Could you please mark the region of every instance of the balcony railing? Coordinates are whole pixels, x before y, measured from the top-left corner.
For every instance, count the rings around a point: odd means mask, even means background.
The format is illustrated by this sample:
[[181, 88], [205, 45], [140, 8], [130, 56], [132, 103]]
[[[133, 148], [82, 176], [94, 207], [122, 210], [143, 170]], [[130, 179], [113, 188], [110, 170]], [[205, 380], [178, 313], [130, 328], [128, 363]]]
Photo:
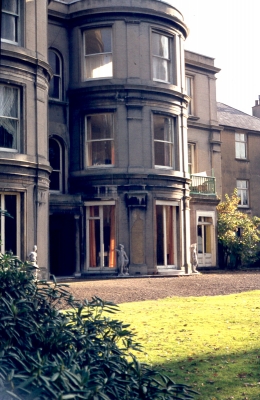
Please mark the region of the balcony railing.
[[190, 190], [191, 194], [216, 195], [216, 186], [215, 177], [206, 176], [202, 176], [194, 174], [191, 174], [191, 181]]

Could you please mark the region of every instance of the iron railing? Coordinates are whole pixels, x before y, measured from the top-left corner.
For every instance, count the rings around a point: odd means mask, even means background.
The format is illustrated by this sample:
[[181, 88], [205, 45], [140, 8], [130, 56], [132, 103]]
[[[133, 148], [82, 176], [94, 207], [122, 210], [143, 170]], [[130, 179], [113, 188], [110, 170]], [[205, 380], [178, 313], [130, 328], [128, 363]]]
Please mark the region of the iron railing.
[[190, 190], [191, 194], [196, 194], [215, 195], [216, 193], [216, 178], [214, 177], [206, 176], [202, 176], [194, 174], [191, 174], [191, 181]]

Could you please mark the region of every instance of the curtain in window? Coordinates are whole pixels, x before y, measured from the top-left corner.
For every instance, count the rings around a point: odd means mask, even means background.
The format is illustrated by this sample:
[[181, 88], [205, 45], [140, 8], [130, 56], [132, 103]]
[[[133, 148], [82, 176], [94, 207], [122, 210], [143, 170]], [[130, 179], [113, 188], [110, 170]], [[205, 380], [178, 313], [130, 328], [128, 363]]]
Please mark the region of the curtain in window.
[[[95, 219], [90, 219], [89, 222], [89, 242], [90, 262], [90, 266], [93, 267], [97, 267], [96, 247], [95, 232]], [[94, 207], [92, 206], [90, 207], [89, 208], [89, 213], [90, 217], [94, 217], [95, 213]]]
[[115, 206], [111, 206], [110, 215], [110, 221], [111, 225], [110, 230], [110, 242], [109, 261], [109, 268], [116, 267], [116, 259], [115, 240]]
[[18, 90], [15, 88], [4, 86], [0, 86], [0, 147], [15, 148], [17, 147], [17, 135], [18, 113]]

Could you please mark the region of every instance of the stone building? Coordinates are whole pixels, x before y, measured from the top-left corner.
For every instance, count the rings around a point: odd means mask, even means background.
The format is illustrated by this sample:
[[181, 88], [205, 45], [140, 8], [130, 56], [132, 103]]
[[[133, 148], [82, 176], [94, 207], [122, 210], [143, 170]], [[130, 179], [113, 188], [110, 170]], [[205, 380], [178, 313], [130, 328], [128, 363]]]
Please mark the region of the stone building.
[[189, 271], [190, 230], [189, 217], [189, 176], [187, 168], [187, 106], [189, 99], [185, 86], [185, 72], [183, 43], [187, 35], [187, 28], [183, 21], [183, 17], [174, 7], [159, 1], [100, 0], [68, 1], [51, 1], [49, 8], [48, 43], [50, 64], [54, 73], [49, 95], [49, 135], [50, 163], [53, 169], [50, 179], [50, 271], [58, 275], [85, 274], [114, 274], [117, 269], [116, 247], [122, 243], [130, 259], [129, 274], [148, 274], [167, 273], [171, 271]]
[[190, 194], [191, 244], [197, 243], [198, 261], [199, 267], [215, 267], [218, 265], [217, 248], [217, 220], [216, 207], [219, 201], [222, 191], [221, 183], [222, 179], [221, 164], [221, 144], [220, 135], [221, 129], [218, 123], [216, 96], [216, 74], [221, 70], [215, 67], [213, 58], [187, 51], [185, 53], [186, 84], [188, 93], [191, 99], [188, 108], [188, 169], [191, 176]]
[[8, 210], [14, 218], [0, 217], [1, 247], [1, 252], [12, 252], [25, 260], [37, 242], [39, 250], [38, 256], [42, 269], [43, 276], [47, 276], [48, 258], [48, 225], [49, 203], [49, 174], [51, 170], [48, 159], [48, 122], [47, 118], [48, 104], [48, 84], [51, 74], [47, 56], [47, 0], [36, 1], [2, 0], [0, 74], [0, 208]]
[[221, 135], [222, 147], [222, 198], [226, 194], [231, 195], [236, 187], [241, 200], [239, 207], [241, 211], [253, 216], [260, 216], [260, 206], [259, 202], [260, 190], [260, 164], [259, 155], [260, 133], [259, 104], [257, 100], [253, 110], [253, 116], [247, 114], [234, 108], [222, 103], [217, 103], [218, 111], [218, 117], [219, 123], [222, 129]]
[[48, 277], [50, 272], [58, 276], [117, 274], [117, 247], [122, 243], [129, 258], [129, 274], [190, 273], [190, 243], [197, 243], [200, 266], [217, 266], [216, 247], [216, 215], [217, 193], [221, 193], [220, 130], [217, 119], [215, 86], [218, 69], [211, 58], [183, 50], [188, 31], [182, 14], [172, 6], [159, 0], [30, 0], [3, 0], [0, 75], [0, 102], [2, 113], [0, 117], [0, 190], [1, 208], [9, 210], [15, 219], [1, 217], [1, 251], [11, 251], [23, 259], [27, 258], [34, 245], [38, 244], [38, 261], [43, 277]]

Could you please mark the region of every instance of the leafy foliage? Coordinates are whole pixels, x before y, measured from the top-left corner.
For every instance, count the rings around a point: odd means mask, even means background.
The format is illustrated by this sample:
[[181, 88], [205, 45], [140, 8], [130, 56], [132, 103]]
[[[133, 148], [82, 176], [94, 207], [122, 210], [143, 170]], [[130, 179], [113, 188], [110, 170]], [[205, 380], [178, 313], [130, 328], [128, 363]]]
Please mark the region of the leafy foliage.
[[[171, 379], [153, 370], [146, 365], [139, 362], [133, 353], [141, 350], [139, 344], [135, 342], [128, 325], [116, 319], [110, 319], [107, 313], [114, 314], [117, 310], [117, 306], [96, 297], [91, 300], [80, 303], [72, 297], [66, 286], [57, 283], [55, 279], [53, 283], [34, 280], [33, 268], [30, 264], [19, 261], [15, 256], [7, 255], [0, 255], [0, 399], [45, 400], [49, 399], [66, 400], [70, 399], [101, 400], [120, 400], [151, 399], [155, 400], [192, 399], [194, 393], [188, 386], [174, 383]], [[63, 312], [58, 309], [62, 307], [70, 307], [69, 311]]]
[[260, 217], [250, 217], [249, 215], [238, 210], [238, 206], [240, 202], [240, 199], [237, 194], [236, 188], [230, 198], [226, 193], [225, 197], [225, 201], [221, 202], [217, 207], [218, 215], [218, 239], [223, 248], [226, 258], [228, 257], [233, 258], [236, 267], [240, 261], [243, 265], [255, 261], [255, 260], [258, 249], [258, 244], [260, 241], [260, 232], [258, 228], [260, 224]]

